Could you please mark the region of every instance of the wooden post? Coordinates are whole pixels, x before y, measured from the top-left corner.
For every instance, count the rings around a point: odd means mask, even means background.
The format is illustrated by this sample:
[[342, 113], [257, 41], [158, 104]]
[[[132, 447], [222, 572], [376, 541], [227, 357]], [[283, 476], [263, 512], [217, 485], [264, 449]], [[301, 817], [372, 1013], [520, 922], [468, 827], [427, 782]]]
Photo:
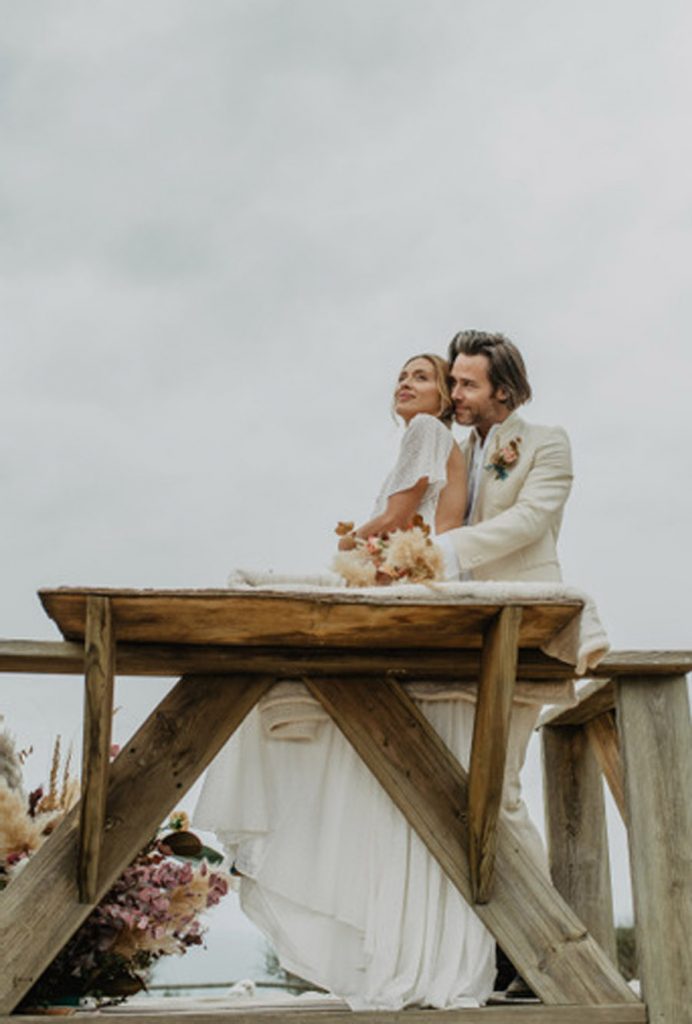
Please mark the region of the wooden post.
[[585, 726], [587, 735], [595, 755], [623, 821], [627, 823], [624, 793], [624, 777], [617, 726], [614, 711], [609, 711], [601, 714], [587, 722]]
[[[155, 833], [162, 820], [173, 809], [273, 681], [273, 677], [245, 676], [211, 676], [183, 677], [157, 707], [111, 765], [106, 814], [107, 841], [102, 848], [95, 900], [99, 900]], [[76, 872], [79, 843], [79, 807], [73, 809], [0, 897], [0, 945], [4, 967], [0, 977], [0, 1014], [12, 1011], [90, 912], [91, 907], [79, 901]]]
[[93, 595], [87, 598], [85, 645], [85, 690], [83, 736], [82, 775], [81, 779], [82, 793], [80, 827], [80, 846], [78, 862], [78, 882], [81, 902], [94, 903], [95, 897], [104, 827], [110, 757], [115, 661], [115, 650], [110, 599]]
[[629, 826], [628, 831], [637, 943], [643, 996], [650, 1024], [677, 1024], [690, 1019], [692, 996], [692, 746], [686, 678], [680, 675], [660, 678], [645, 676], [617, 680], [618, 721], [625, 772], [625, 792]]
[[[466, 900], [472, 900], [468, 856], [467, 775], [434, 729], [398, 683], [370, 678], [332, 679], [304, 678], [309, 690], [319, 699]], [[544, 1003], [552, 1005], [570, 1003], [599, 1005], [637, 1001], [612, 963], [525, 850], [500, 815], [493, 899], [473, 908]]]
[[474, 903], [487, 903], [491, 896], [496, 844], [496, 828], [501, 805], [508, 737], [517, 667], [519, 632], [522, 614], [522, 607], [503, 607], [484, 637], [478, 694], [469, 767], [469, 856]]
[[557, 889], [615, 964], [617, 960], [604, 799], [601, 774], [583, 726], [546, 726], [541, 730], [547, 838], [551, 877]]

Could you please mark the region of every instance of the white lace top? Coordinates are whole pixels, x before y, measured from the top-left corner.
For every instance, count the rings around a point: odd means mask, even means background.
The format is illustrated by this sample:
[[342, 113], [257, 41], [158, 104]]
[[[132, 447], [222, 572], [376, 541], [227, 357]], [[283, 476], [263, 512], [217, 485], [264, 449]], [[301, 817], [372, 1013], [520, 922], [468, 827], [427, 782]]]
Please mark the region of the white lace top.
[[423, 477], [428, 477], [428, 485], [417, 511], [434, 530], [436, 510], [439, 496], [447, 481], [447, 464], [454, 442], [451, 431], [432, 415], [421, 413], [413, 418], [405, 430], [396, 464], [387, 477], [377, 498], [372, 514], [373, 518], [384, 512], [389, 496], [412, 487]]

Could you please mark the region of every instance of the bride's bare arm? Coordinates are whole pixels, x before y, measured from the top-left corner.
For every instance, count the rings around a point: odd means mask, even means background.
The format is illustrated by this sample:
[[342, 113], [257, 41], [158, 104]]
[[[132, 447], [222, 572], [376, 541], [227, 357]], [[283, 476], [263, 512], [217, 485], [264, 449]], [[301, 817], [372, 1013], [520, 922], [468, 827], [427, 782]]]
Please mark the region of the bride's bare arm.
[[440, 494], [436, 510], [435, 531], [438, 535], [447, 531], [461, 526], [464, 522], [467, 500], [467, 480], [466, 461], [460, 449], [454, 444], [447, 463], [447, 481]]
[[[403, 491], [397, 492], [389, 497], [384, 512], [358, 528], [355, 532], [357, 537], [363, 538], [404, 528], [409, 525], [415, 515], [424, 495], [428, 485], [428, 477], [421, 477], [414, 486]], [[349, 550], [353, 545], [352, 537], [347, 536], [340, 539], [338, 546], [340, 550]]]

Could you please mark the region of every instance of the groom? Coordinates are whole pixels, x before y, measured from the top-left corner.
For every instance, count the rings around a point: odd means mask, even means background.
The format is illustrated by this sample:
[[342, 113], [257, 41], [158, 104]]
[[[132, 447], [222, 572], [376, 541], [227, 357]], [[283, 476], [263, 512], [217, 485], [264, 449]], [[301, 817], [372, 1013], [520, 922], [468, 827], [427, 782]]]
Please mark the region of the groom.
[[[564, 507], [573, 481], [569, 440], [563, 428], [532, 425], [521, 418], [516, 410], [532, 397], [523, 358], [514, 344], [502, 335], [470, 330], [457, 333], [450, 343], [448, 357], [451, 368], [451, 390], [456, 422], [472, 429], [464, 447], [468, 470], [468, 501], [464, 526], [437, 537], [436, 542], [443, 551], [447, 578], [514, 581], [561, 581], [561, 575], [556, 546]], [[520, 777], [528, 744], [540, 711], [540, 705], [514, 701], [508, 744], [502, 810], [536, 861], [548, 875], [544, 845], [522, 799]], [[524, 983], [517, 977], [508, 990], [507, 995], [526, 995]]]
[[464, 447], [469, 476], [469, 494], [465, 525], [436, 539], [445, 553], [448, 579], [463, 574], [465, 579], [559, 581], [561, 576], [556, 547], [564, 505], [571, 490], [572, 472], [569, 441], [563, 428], [532, 425], [523, 420], [515, 410], [531, 398], [531, 390], [522, 357], [515, 345], [502, 335], [468, 330], [455, 335], [449, 346], [452, 397], [456, 422], [472, 429]]

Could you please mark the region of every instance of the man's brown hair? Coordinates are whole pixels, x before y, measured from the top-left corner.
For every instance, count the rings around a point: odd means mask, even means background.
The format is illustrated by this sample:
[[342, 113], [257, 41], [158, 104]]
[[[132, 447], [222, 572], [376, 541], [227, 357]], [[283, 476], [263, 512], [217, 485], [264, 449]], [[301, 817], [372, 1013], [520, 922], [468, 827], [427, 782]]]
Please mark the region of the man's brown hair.
[[532, 393], [523, 359], [517, 347], [501, 333], [491, 333], [474, 330], [465, 330], [457, 333], [450, 342], [448, 352], [450, 366], [459, 354], [470, 356], [481, 355], [487, 356], [489, 378], [494, 391], [502, 388], [506, 391], [507, 397], [504, 402], [511, 411], [531, 399]]

